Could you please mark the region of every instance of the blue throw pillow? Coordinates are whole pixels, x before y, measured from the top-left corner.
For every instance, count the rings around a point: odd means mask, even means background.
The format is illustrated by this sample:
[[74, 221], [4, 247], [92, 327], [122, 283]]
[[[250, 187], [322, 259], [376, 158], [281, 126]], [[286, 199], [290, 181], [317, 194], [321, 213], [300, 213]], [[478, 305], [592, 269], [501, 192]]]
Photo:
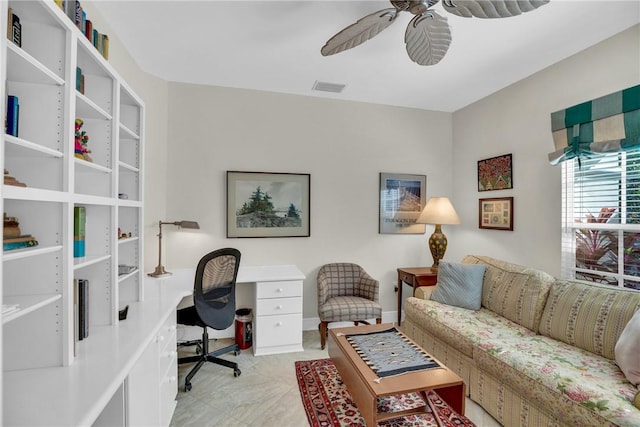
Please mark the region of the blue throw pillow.
[[486, 267], [485, 265], [477, 264], [465, 264], [444, 262], [440, 261], [438, 270], [437, 285], [431, 295], [432, 300], [445, 304], [473, 310], [479, 310], [481, 306], [482, 291], [483, 279]]

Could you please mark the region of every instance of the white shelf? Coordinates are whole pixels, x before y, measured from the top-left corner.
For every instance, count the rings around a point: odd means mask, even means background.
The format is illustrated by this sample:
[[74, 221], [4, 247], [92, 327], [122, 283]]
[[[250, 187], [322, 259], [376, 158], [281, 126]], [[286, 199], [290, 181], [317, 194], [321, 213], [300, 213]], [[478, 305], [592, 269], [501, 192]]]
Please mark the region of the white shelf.
[[64, 80], [58, 76], [25, 51], [13, 43], [7, 42], [7, 61], [13, 65], [7, 69], [7, 80], [19, 82], [61, 86], [64, 85]]
[[119, 125], [120, 133], [120, 139], [123, 140], [139, 140], [140, 138], [138, 134], [131, 130], [123, 124], [122, 123]]
[[135, 236], [131, 237], [118, 239], [118, 244], [121, 245], [135, 242], [139, 240], [139, 237]]
[[74, 261], [74, 270], [78, 270], [107, 260], [111, 259], [111, 254], [106, 254], [108, 255], [89, 256], [74, 258], [73, 263]]
[[139, 169], [124, 162], [120, 161], [119, 160], [118, 164], [121, 170], [125, 171], [126, 172], [131, 172], [138, 173], [139, 171]]
[[12, 304], [18, 304], [18, 310], [2, 316], [2, 323], [5, 324], [35, 311], [49, 304], [61, 299], [61, 294], [53, 294], [51, 295], [33, 295], [11, 296], [5, 296], [3, 299], [3, 303], [11, 305]]
[[3, 196], [5, 200], [26, 200], [52, 202], [67, 202], [71, 199], [69, 193], [64, 192], [27, 187], [23, 187], [8, 185], [3, 185]]
[[122, 282], [129, 278], [134, 276], [139, 273], [139, 269], [136, 268], [136, 269], [131, 272], [122, 275], [118, 275], [118, 282]]
[[2, 258], [4, 262], [32, 257], [50, 253], [58, 252], [62, 250], [62, 245], [57, 245], [55, 246], [43, 246], [45, 247], [38, 246], [30, 248], [20, 249], [9, 251], [4, 251]]
[[113, 171], [111, 169], [104, 166], [75, 157], [74, 158], [74, 162], [77, 167], [79, 172], [86, 172], [91, 171], [109, 174]]
[[29, 156], [44, 157], [61, 158], [65, 155], [62, 152], [45, 147], [36, 143], [19, 138], [11, 135], [5, 134], [5, 153], [9, 156]]
[[85, 119], [96, 119], [111, 120], [112, 116], [107, 112], [86, 96], [80, 93], [81, 92], [76, 92], [76, 116]]

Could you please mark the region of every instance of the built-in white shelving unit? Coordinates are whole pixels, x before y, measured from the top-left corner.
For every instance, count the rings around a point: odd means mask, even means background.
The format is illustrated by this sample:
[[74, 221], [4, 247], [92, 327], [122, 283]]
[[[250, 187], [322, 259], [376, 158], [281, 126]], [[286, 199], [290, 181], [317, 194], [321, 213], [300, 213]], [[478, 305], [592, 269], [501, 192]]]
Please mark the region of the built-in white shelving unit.
[[[143, 245], [143, 188], [144, 104], [53, 0], [0, 0], [0, 76], [3, 83], [0, 88], [2, 118], [6, 117], [7, 95], [19, 97], [19, 123], [17, 136], [7, 135], [3, 127], [0, 160], [7, 173], [28, 186], [1, 185], [2, 212], [19, 220], [21, 234], [31, 234], [38, 240], [38, 246], [1, 252], [2, 304], [17, 305], [17, 310], [2, 316], [2, 342], [3, 420], [5, 425], [24, 424], [14, 413], [7, 419], [7, 395], [11, 394], [12, 403], [20, 400], [21, 383], [40, 370], [48, 372], [81, 364], [94, 365], [103, 335], [113, 334], [119, 327], [118, 311], [128, 305], [140, 304], [144, 300]], [[78, 340], [75, 283], [79, 278], [89, 280], [88, 337]], [[74, 258], [74, 209], [78, 205], [86, 208], [86, 257]], [[90, 162], [74, 155], [75, 120], [83, 120], [82, 128], [89, 137]], [[6, 38], [8, 9], [19, 17], [22, 29], [21, 47]], [[84, 94], [76, 89], [76, 70], [79, 66], [84, 76]], [[113, 422], [109, 407], [91, 423]], [[126, 390], [124, 383], [113, 395], [117, 401]], [[131, 266], [126, 273], [120, 275], [119, 265]], [[25, 405], [31, 400], [25, 390]]]

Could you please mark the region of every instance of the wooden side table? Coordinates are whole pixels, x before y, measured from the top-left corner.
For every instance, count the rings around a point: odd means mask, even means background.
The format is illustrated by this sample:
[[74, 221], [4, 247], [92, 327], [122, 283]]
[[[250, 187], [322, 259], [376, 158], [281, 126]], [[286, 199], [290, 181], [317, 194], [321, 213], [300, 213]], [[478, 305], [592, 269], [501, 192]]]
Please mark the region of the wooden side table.
[[430, 267], [418, 267], [414, 268], [397, 268], [398, 276], [398, 293], [397, 310], [398, 316], [397, 325], [400, 326], [401, 322], [402, 304], [403, 300], [402, 295], [403, 282], [412, 286], [412, 296], [415, 296], [415, 288], [422, 286], [434, 286], [437, 282], [437, 270]]

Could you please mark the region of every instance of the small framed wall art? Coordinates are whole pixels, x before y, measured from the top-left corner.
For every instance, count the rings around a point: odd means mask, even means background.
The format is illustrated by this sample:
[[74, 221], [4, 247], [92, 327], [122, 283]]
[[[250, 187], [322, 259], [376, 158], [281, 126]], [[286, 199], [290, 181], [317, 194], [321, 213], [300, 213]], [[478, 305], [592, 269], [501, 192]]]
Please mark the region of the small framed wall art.
[[416, 222], [426, 203], [426, 175], [380, 173], [379, 204], [379, 234], [424, 234], [426, 228], [425, 224], [417, 224]]
[[255, 237], [310, 237], [310, 174], [227, 171], [227, 238]]
[[514, 197], [504, 197], [502, 198], [489, 198], [479, 199], [479, 228], [484, 229], [492, 229], [513, 231], [513, 217]]
[[504, 190], [513, 188], [512, 167], [512, 154], [507, 154], [478, 161], [477, 169], [478, 181], [478, 191]]

